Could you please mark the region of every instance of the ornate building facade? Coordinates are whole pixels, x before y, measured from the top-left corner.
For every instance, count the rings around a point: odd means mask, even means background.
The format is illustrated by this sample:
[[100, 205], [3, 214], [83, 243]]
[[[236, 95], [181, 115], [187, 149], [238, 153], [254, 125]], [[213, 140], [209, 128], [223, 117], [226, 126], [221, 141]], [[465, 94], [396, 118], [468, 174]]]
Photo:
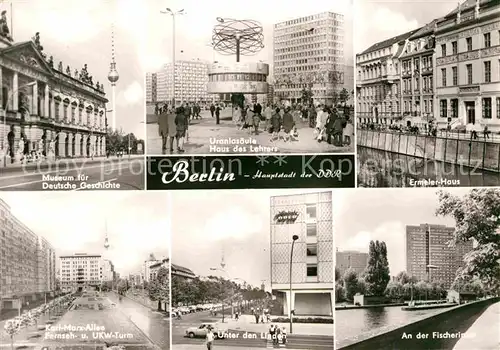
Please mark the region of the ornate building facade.
[[356, 56], [357, 78], [356, 84], [357, 106], [357, 118], [360, 123], [392, 124], [393, 121], [401, 116], [401, 79], [399, 65], [399, 58], [405, 48], [408, 38], [416, 31], [411, 31], [375, 44]]
[[500, 5], [498, 1], [486, 0], [479, 1], [469, 0], [463, 3], [456, 9], [437, 22], [436, 37], [436, 69], [438, 74], [436, 95], [437, 101], [437, 115], [438, 125], [454, 129], [461, 127], [467, 130], [488, 127], [490, 131], [500, 131]]
[[400, 112], [402, 115], [405, 125], [411, 123], [411, 125], [421, 125], [426, 123], [434, 118], [434, 93], [435, 87], [434, 74], [435, 58], [434, 54], [435, 40], [434, 33], [437, 20], [436, 20], [419, 29], [409, 37], [407, 42], [399, 59], [401, 63], [399, 66], [401, 79], [400, 83], [402, 100], [400, 104], [402, 108]]
[[0, 91], [1, 115], [0, 137], [4, 158], [8, 163], [12, 163], [18, 155], [29, 155], [35, 153], [42, 156], [67, 157], [78, 157], [101, 156], [106, 155], [106, 133], [107, 125], [105, 113], [105, 105], [108, 101], [105, 96], [103, 85], [93, 81], [93, 77], [88, 73], [86, 63], [80, 71], [74, 70], [60, 62], [56, 67], [52, 56], [48, 57], [43, 51], [38, 32], [31, 41], [16, 43], [3, 32], [0, 36], [0, 80], [2, 84]]

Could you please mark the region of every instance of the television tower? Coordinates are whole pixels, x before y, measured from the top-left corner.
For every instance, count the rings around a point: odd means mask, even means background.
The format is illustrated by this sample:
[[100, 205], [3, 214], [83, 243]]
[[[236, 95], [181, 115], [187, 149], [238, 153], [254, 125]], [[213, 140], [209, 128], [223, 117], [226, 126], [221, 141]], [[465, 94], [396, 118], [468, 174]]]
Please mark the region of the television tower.
[[116, 84], [119, 79], [119, 75], [116, 68], [115, 55], [114, 31], [114, 24], [112, 27], [111, 38], [112, 56], [112, 60], [110, 64], [110, 71], [108, 75], [108, 79], [111, 84], [112, 92], [112, 131], [116, 130], [116, 95], [115, 91], [116, 87]]

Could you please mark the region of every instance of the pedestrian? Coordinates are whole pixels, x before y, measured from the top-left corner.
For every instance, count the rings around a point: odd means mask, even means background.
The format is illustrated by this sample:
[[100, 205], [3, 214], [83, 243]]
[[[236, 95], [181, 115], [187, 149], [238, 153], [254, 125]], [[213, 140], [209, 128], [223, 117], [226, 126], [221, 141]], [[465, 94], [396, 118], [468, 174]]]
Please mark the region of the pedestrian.
[[350, 146], [354, 133], [354, 127], [351, 121], [348, 119], [346, 122], [346, 126], [344, 129], [344, 133], [343, 131], [345, 141], [344, 142], [345, 145]]
[[241, 125], [241, 111], [238, 106], [235, 106], [233, 112], [233, 119], [232, 117], [233, 122], [237, 127], [239, 129]]
[[183, 144], [184, 146], [184, 139], [186, 136], [187, 131], [188, 127], [188, 117], [183, 107], [179, 107], [176, 111], [175, 122], [176, 127], [176, 131], [177, 149], [179, 153], [183, 153], [184, 151]]
[[284, 344], [286, 344], [287, 340], [287, 334], [285, 326], [284, 328], [283, 326], [281, 330], [282, 342]]
[[283, 116], [283, 120], [284, 140], [285, 142], [289, 141], [293, 141], [291, 140], [294, 139], [293, 135], [293, 131], [295, 124], [292, 114], [290, 113], [290, 109], [291, 108], [287, 107]]
[[214, 114], [216, 109], [213, 103], [212, 103], [210, 107], [210, 110], [212, 118], [214, 117]]
[[272, 130], [272, 125], [271, 121], [273, 113], [273, 110], [270, 104], [268, 102], [267, 106], [264, 111], [265, 123], [265, 131], [272, 133], [271, 128]]
[[269, 329], [269, 333], [272, 340], [273, 344], [275, 344], [275, 333], [276, 333], [275, 331], [276, 329], [274, 325], [272, 324], [271, 324]]
[[251, 134], [252, 132], [253, 125], [254, 119], [254, 114], [253, 109], [252, 111], [248, 105], [246, 109], [245, 124], [246, 129], [247, 127], [248, 134]]
[[271, 133], [272, 133], [270, 142], [271, 141], [272, 142], [276, 140], [279, 141], [280, 137], [281, 125], [281, 121], [280, 108], [278, 107], [273, 111], [271, 119]]
[[212, 329], [213, 328], [209, 326], [207, 332], [206, 336], [206, 340], [207, 350], [211, 350], [213, 349], [214, 335]]
[[215, 110], [216, 122], [217, 125], [221, 124], [220, 123], [220, 116], [221, 108], [218, 104]]
[[254, 107], [253, 124], [255, 136], [259, 134], [259, 127], [261, 120], [261, 116], [260, 111], [261, 109], [260, 104], [256, 104]]

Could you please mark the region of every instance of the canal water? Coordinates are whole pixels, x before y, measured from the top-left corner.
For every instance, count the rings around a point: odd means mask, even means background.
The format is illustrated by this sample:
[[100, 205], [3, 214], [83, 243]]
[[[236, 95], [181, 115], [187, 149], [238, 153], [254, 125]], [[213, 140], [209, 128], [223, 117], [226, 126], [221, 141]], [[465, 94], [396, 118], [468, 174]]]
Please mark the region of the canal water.
[[[358, 187], [431, 187], [444, 186], [448, 187], [467, 186], [473, 187], [478, 186], [500, 186], [500, 173], [490, 172], [478, 169], [443, 162], [436, 160], [425, 160], [421, 158], [409, 156], [391, 152], [358, 146], [357, 148], [358, 160]], [[438, 181], [432, 185], [429, 181]], [[423, 181], [428, 181], [424, 185]]]
[[374, 336], [384, 331], [389, 328], [393, 329], [398, 324], [404, 325], [431, 315], [440, 313], [448, 309], [421, 310], [417, 311], [403, 311], [400, 306], [392, 306], [394, 307], [361, 308], [357, 309], [339, 310], [336, 311], [335, 327], [336, 340], [338, 347], [344, 346], [348, 343], [355, 343], [354, 339], [358, 337], [363, 337], [364, 339], [369, 336]]

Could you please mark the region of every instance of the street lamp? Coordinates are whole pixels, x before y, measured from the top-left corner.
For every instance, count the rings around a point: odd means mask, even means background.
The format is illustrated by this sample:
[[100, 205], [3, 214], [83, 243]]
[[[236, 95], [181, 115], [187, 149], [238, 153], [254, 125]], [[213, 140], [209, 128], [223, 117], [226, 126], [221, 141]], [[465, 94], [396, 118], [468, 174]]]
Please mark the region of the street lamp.
[[295, 241], [299, 239], [298, 235], [293, 235], [292, 237], [292, 241], [290, 259], [290, 264], [289, 271], [290, 269], [289, 290], [289, 303], [290, 331], [290, 335], [292, 332], [293, 320], [292, 299], [293, 299], [292, 292], [292, 269], [293, 263], [292, 265], [293, 259], [293, 253]]
[[176, 51], [175, 46], [176, 42], [175, 38], [176, 34], [175, 29], [175, 18], [177, 15], [181, 15], [185, 14], [184, 9], [175, 12], [170, 9], [171, 8], [166, 8], [166, 11], [160, 11], [160, 13], [164, 14], [168, 14], [172, 16], [172, 58], [173, 66], [172, 71], [173, 69], [172, 90], [172, 107], [175, 108], [175, 69], [176, 65], [175, 52]]
[[[5, 108], [3, 108], [3, 127], [2, 138], [3, 136], [2, 145], [3, 159], [4, 167], [8, 166], [7, 165], [6, 163], [7, 155], [7, 146], [8, 148], [7, 136], [8, 134], [6, 130], [6, 125], [7, 109], [11, 98], [21, 90], [27, 87], [37, 84], [37, 81], [33, 81], [26, 84], [24, 84], [20, 86], [16, 89], [9, 92], [6, 103]], [[13, 106], [14, 110], [16, 110], [18, 106]]]

